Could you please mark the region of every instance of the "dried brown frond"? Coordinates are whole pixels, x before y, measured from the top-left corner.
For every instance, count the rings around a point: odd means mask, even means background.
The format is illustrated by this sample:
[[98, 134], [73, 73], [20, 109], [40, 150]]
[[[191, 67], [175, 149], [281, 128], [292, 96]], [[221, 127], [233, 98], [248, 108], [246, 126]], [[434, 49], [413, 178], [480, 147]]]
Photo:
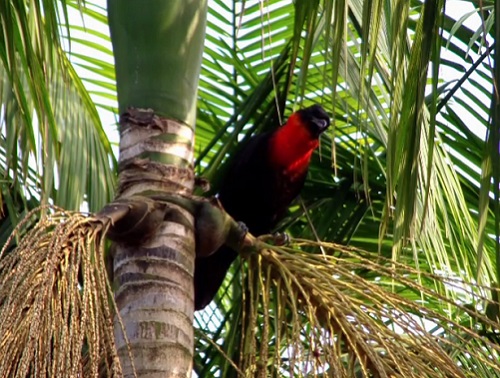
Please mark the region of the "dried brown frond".
[[[122, 376], [114, 341], [113, 319], [115, 312], [112, 292], [106, 276], [103, 235], [107, 227], [106, 223], [78, 213], [71, 213], [46, 209], [38, 209], [30, 215], [44, 214], [36, 226], [25, 235], [13, 251], [3, 256], [8, 245], [1, 251], [0, 268], [0, 377], [96, 377], [100, 376], [113, 377]], [[27, 220], [16, 229], [13, 236], [22, 232], [23, 225], [30, 224]]]
[[[499, 325], [491, 316], [484, 315], [471, 303], [493, 303], [487, 296], [493, 289], [461, 281], [453, 277], [422, 272], [411, 267], [357, 250], [329, 243], [316, 243], [300, 240], [295, 245], [320, 246], [330, 252], [325, 255], [304, 252], [298, 249], [271, 246], [249, 257], [248, 281], [244, 333], [248, 336], [241, 347], [240, 364], [246, 376], [341, 377], [417, 377], [476, 377], [481, 370], [481, 377], [497, 377], [500, 366]], [[438, 287], [456, 295], [442, 295]]]

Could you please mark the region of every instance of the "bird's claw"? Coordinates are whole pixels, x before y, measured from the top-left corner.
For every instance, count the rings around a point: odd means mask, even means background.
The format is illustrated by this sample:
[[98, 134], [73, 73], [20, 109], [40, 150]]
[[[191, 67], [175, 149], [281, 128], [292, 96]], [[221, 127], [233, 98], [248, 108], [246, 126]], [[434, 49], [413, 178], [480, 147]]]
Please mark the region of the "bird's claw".
[[271, 234], [259, 236], [259, 240], [264, 241], [262, 242], [270, 243], [276, 246], [285, 246], [290, 243], [290, 237], [287, 233], [281, 232], [277, 232], [273, 234]]
[[277, 232], [273, 234], [273, 240], [275, 245], [278, 246], [285, 246], [289, 244], [290, 242], [290, 237], [287, 233], [283, 232]]
[[202, 192], [206, 193], [211, 190], [209, 189], [211, 188], [209, 180], [205, 178], [200, 176], [196, 176], [194, 180], [195, 186], [201, 189]]

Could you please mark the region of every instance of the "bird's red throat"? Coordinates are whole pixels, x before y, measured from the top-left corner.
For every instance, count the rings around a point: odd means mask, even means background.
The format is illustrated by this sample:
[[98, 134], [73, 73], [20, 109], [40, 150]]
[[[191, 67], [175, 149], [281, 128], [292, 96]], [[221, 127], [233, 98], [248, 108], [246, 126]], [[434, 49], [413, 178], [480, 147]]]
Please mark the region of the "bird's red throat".
[[274, 166], [285, 171], [285, 174], [293, 176], [301, 175], [307, 170], [313, 150], [319, 146], [318, 138], [314, 137], [309, 130], [297, 114], [292, 114], [285, 125], [275, 132], [270, 141], [270, 150], [271, 160]]

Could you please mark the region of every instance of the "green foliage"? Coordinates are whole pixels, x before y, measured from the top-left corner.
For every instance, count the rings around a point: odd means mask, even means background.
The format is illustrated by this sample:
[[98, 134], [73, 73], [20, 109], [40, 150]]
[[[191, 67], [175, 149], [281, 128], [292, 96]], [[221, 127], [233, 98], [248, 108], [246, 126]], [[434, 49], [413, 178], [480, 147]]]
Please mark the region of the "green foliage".
[[[495, 282], [498, 271], [495, 254], [493, 202], [488, 194], [491, 175], [481, 181], [481, 170], [487, 146], [483, 135], [487, 126], [492, 84], [489, 62], [480, 55], [492, 53], [485, 44], [490, 38], [490, 29], [471, 30], [466, 19], [456, 21], [444, 11], [444, 1], [409, 2], [359, 1], [281, 1], [235, 3], [212, 1], [208, 21], [207, 48], [202, 70], [197, 137], [199, 153], [197, 171], [210, 179], [216, 192], [219, 176], [231, 158], [231, 152], [252, 133], [274, 127], [295, 108], [319, 102], [335, 116], [331, 138], [323, 138], [320, 151], [313, 160], [309, 177], [300, 200], [280, 226], [296, 236], [314, 240], [328, 240], [359, 247], [397, 261], [404, 261], [425, 272], [438, 272], [454, 279], [487, 284]], [[239, 343], [241, 298], [245, 293], [241, 286], [240, 265], [236, 265], [214, 306], [198, 316], [198, 327], [209, 334], [208, 338], [221, 341], [222, 348], [230, 357]], [[201, 374], [231, 371], [230, 364], [219, 360], [223, 354], [201, 338], [202, 352], [195, 366]], [[423, 281], [451, 301], [457, 300], [457, 290]], [[433, 302], [429, 307], [447, 309], [451, 306]], [[377, 278], [361, 270], [360, 275], [372, 280]], [[401, 298], [416, 299], [403, 290]], [[478, 299], [473, 297], [466, 299], [475, 307]], [[276, 303], [268, 304], [276, 312]]]
[[[81, 2], [44, 2], [19, 0], [1, 3], [0, 10], [2, 45], [0, 49], [0, 95], [2, 130], [0, 141], [2, 168], [0, 173], [3, 178], [0, 192], [9, 210], [9, 216], [15, 220], [16, 213], [13, 209], [21, 203], [32, 199], [41, 203], [54, 203], [68, 209], [79, 209], [85, 199], [91, 210], [97, 210], [111, 199], [114, 191], [114, 176], [113, 169], [116, 165], [109, 140], [104, 131], [95, 104], [71, 63], [63, 42], [70, 29], [66, 22], [70, 6], [80, 6]], [[7, 194], [12, 188], [21, 186], [27, 190], [16, 190], [21, 199], [17, 201]]]
[[[370, 251], [372, 260], [378, 256], [413, 266], [419, 288], [396, 290], [403, 301], [418, 300], [423, 290], [432, 290], [442, 299], [424, 303], [431, 310], [450, 317], [455, 323], [471, 323], [471, 332], [484, 325], [473, 317], [463, 317], [455, 302], [484, 312], [489, 285], [498, 283], [500, 273], [498, 253], [499, 223], [498, 188], [499, 174], [497, 112], [493, 112], [492, 45], [495, 35], [495, 1], [464, 1], [464, 14], [455, 15], [453, 1], [431, 0], [422, 1], [304, 0], [234, 1], [209, 0], [206, 43], [198, 92], [198, 117], [196, 127], [196, 171], [210, 180], [214, 193], [234, 151], [253, 133], [276, 127], [292, 110], [318, 102], [334, 116], [332, 134], [322, 139], [320, 151], [314, 157], [303, 195], [279, 227], [297, 237], [340, 243]], [[1, 32], [0, 97], [2, 124], [0, 143], [1, 189], [4, 213], [0, 231], [5, 236], [25, 210], [48, 200], [74, 210], [85, 199], [95, 211], [112, 197], [114, 159], [96, 109], [114, 109], [116, 93], [109, 37], [96, 26], [105, 21], [105, 10], [88, 0], [83, 8], [77, 0], [60, 1], [57, 9], [51, 1], [40, 2], [20, 0], [0, 4]], [[196, 317], [198, 339], [195, 371], [230, 375], [232, 365], [222, 357], [238, 348], [241, 323], [244, 264], [236, 264], [213, 306]], [[480, 346], [471, 342], [471, 335], [462, 338], [450, 333], [449, 355], [464, 366], [480, 366], [467, 356], [467, 349]], [[454, 288], [425, 279], [425, 274], [438, 274], [461, 283]], [[65, 22], [72, 9], [81, 9], [86, 27], [75, 21]], [[378, 275], [359, 268], [355, 274], [368, 281], [376, 282]], [[460, 288], [475, 283], [474, 295], [462, 297]], [[61, 44], [61, 36], [69, 31], [71, 45]], [[279, 313], [275, 302], [270, 301], [266, 310]], [[82, 45], [94, 53], [81, 54]], [[493, 327], [484, 331], [496, 338]], [[495, 376], [486, 369], [483, 376]], [[208, 343], [207, 338], [221, 344]]]

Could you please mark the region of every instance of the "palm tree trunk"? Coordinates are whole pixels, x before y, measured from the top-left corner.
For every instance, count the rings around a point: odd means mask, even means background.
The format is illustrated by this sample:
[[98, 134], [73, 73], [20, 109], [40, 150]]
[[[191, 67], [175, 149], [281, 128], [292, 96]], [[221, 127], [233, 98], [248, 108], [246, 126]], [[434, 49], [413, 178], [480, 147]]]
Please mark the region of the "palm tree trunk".
[[[207, 5], [205, 0], [156, 0], [140, 1], [108, 0], [109, 20], [115, 57], [120, 116], [120, 152], [118, 197], [125, 198], [139, 194], [145, 196], [164, 193], [190, 194], [193, 190], [194, 178], [192, 168], [197, 87], [202, 55]], [[116, 244], [113, 267], [116, 291], [115, 296], [125, 333], [117, 321], [115, 334], [125, 376], [132, 376], [136, 371], [138, 377], [190, 377], [193, 353], [193, 309], [194, 225], [192, 214], [172, 204], [176, 217], [165, 217], [156, 234], [136, 244], [129, 240]]]

